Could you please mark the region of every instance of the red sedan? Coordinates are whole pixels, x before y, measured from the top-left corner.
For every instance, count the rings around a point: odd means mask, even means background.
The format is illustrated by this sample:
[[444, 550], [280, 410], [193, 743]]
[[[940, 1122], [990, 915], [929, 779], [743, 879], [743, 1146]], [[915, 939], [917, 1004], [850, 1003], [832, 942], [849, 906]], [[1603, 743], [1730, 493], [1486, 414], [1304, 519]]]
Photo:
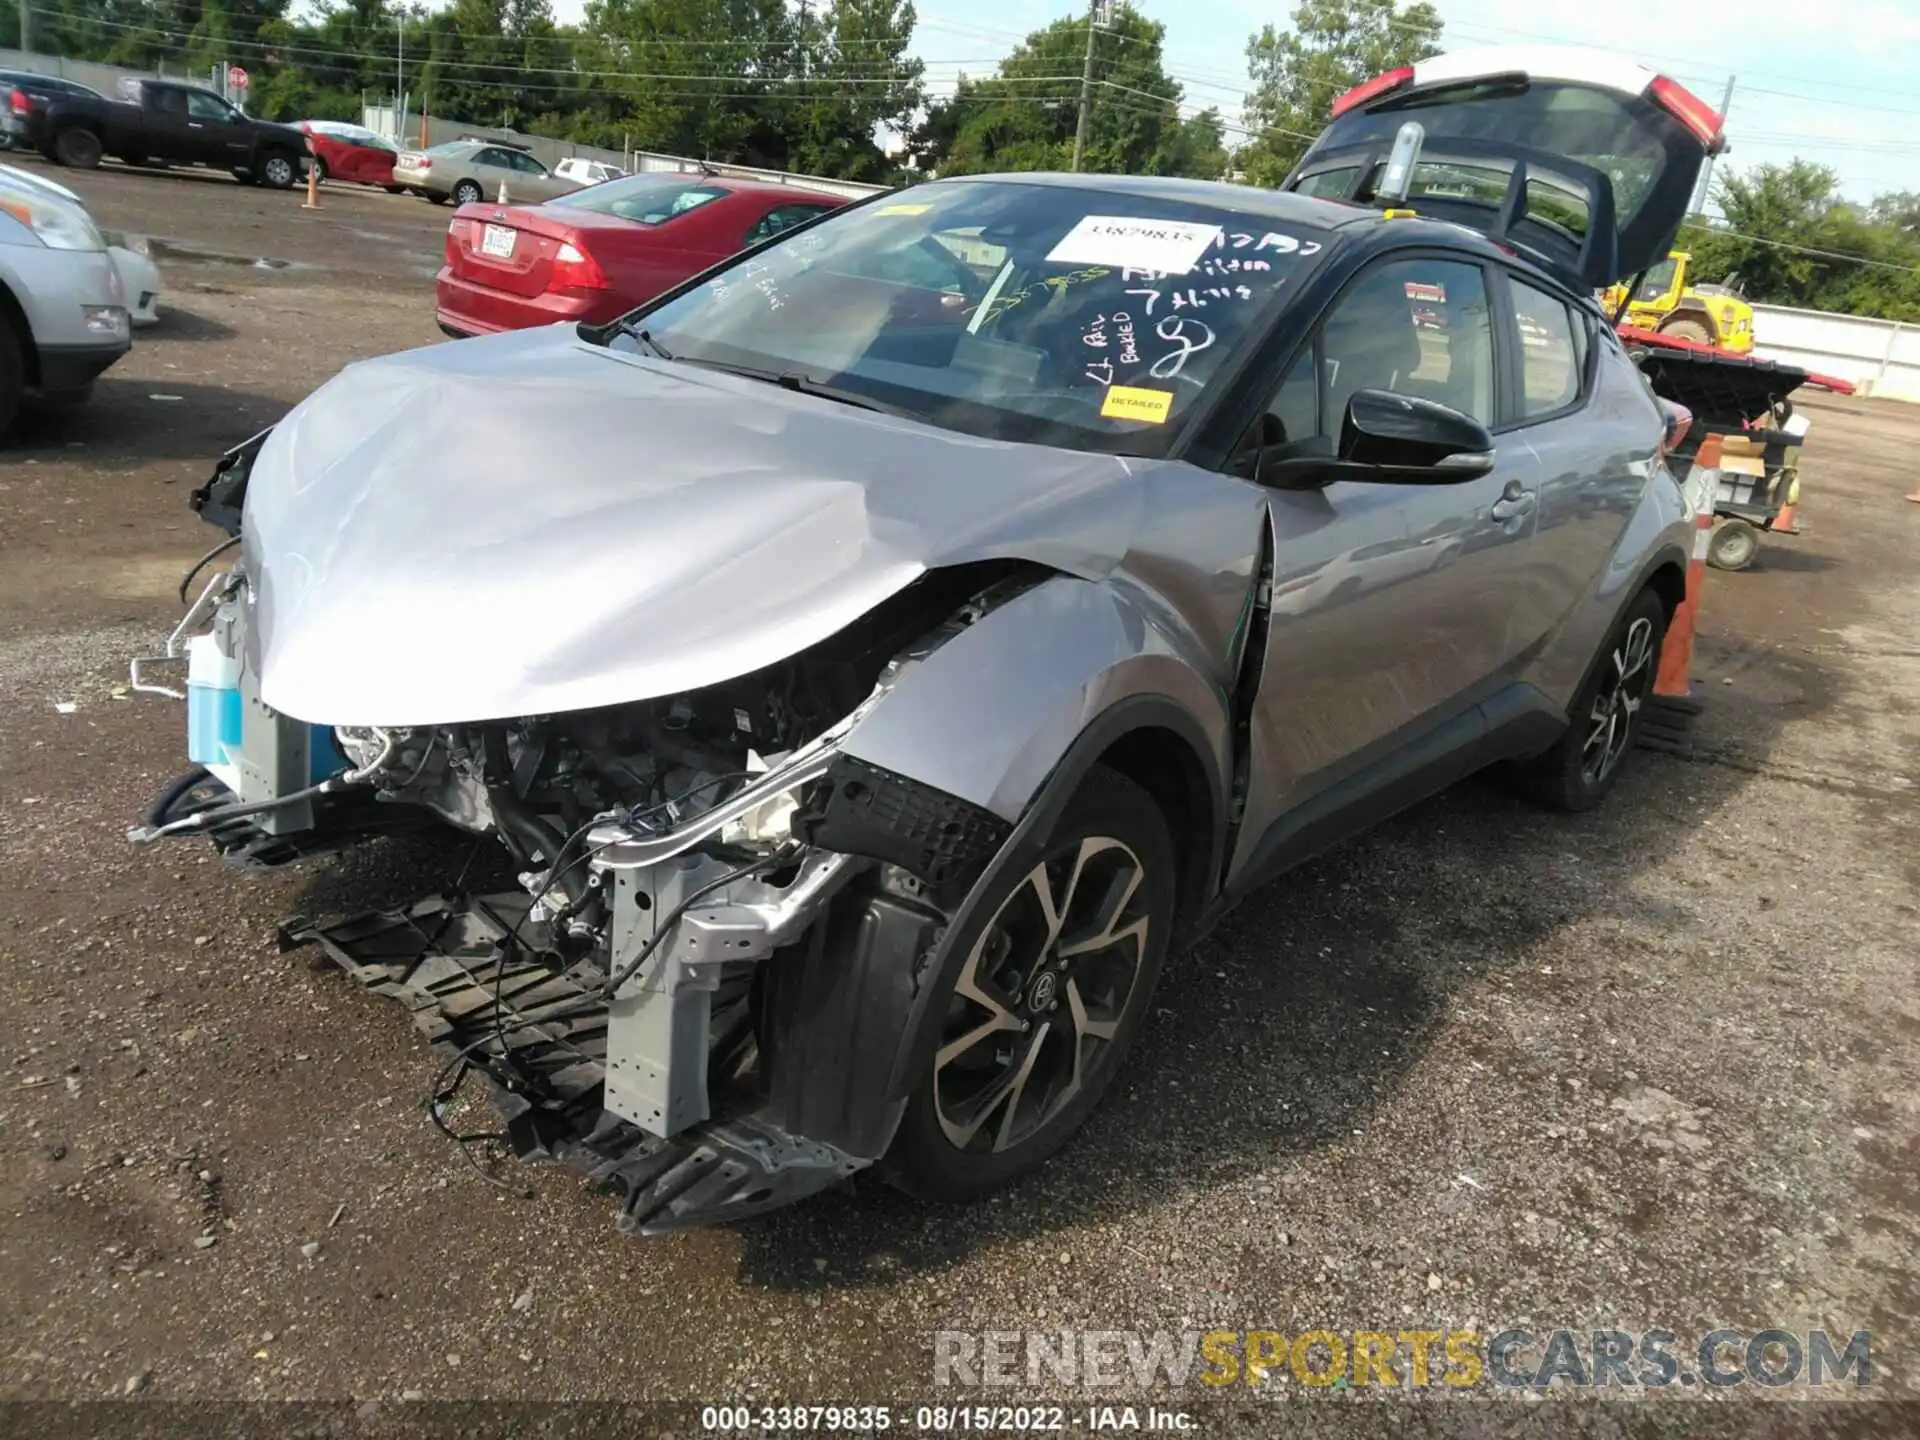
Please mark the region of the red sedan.
[[307, 134], [321, 181], [332, 179], [382, 187], [393, 193], [402, 193], [404, 188], [393, 181], [393, 168], [398, 152], [393, 143], [374, 132], [349, 123], [320, 120], [299, 121], [296, 127]]
[[605, 182], [537, 206], [466, 204], [452, 217], [445, 245], [446, 262], [437, 277], [437, 318], [443, 332], [460, 337], [567, 321], [606, 322], [735, 252], [846, 203], [846, 197], [787, 186], [703, 175], [645, 174]]

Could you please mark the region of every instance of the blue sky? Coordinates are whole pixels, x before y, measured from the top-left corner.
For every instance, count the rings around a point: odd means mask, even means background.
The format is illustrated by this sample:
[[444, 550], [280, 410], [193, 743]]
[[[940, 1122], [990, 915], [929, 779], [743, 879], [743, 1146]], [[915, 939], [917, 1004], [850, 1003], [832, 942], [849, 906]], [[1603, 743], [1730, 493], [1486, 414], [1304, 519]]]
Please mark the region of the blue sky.
[[[1884, 190], [1920, 188], [1920, 82], [1909, 77], [1920, 64], [1920, 0], [1830, 0], [1832, 23], [1819, 26], [1820, 6], [1804, 0], [1530, 0], [1524, 8], [1507, 0], [1435, 0], [1445, 20], [1448, 46], [1553, 42], [1595, 45], [1621, 51], [1669, 73], [1717, 106], [1729, 73], [1738, 81], [1727, 124], [1732, 148], [1720, 165], [1734, 169], [1805, 155], [1835, 168], [1847, 197], [1863, 201]], [[1294, 0], [1134, 0], [1140, 11], [1167, 24], [1167, 68], [1184, 84], [1191, 110], [1215, 104], [1234, 122], [1246, 87], [1245, 42], [1263, 23], [1285, 24]], [[935, 93], [950, 89], [957, 73], [985, 74], [1027, 32], [1070, 9], [1020, 0], [920, 0], [916, 47]], [[578, 18], [581, 0], [554, 0], [560, 19]]]

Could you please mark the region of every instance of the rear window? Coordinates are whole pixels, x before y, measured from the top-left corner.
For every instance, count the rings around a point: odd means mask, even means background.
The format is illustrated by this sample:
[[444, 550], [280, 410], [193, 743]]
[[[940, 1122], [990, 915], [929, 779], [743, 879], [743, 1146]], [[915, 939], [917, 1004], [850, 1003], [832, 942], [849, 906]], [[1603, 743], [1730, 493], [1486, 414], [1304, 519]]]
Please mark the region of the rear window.
[[[1350, 112], [1334, 121], [1315, 144], [1305, 163], [1312, 168], [1315, 153], [1362, 144], [1389, 146], [1402, 124], [1415, 119], [1426, 129], [1428, 149], [1447, 138], [1520, 146], [1566, 158], [1600, 171], [1611, 181], [1623, 251], [1644, 249], [1684, 210], [1704, 156], [1700, 142], [1675, 119], [1646, 97], [1586, 85], [1543, 81], [1520, 88], [1511, 82], [1480, 82], [1414, 93], [1402, 101]], [[1413, 194], [1496, 206], [1505, 190], [1507, 170], [1497, 165], [1417, 165]], [[1528, 217], [1579, 239], [1585, 237], [1589, 215], [1585, 196], [1539, 177], [1529, 186]], [[1299, 189], [1324, 196], [1341, 194], [1352, 170], [1315, 174]]]
[[586, 190], [568, 194], [551, 203], [612, 215], [642, 225], [660, 225], [711, 201], [725, 197], [730, 191], [709, 181], [677, 175], [641, 175], [603, 183]]

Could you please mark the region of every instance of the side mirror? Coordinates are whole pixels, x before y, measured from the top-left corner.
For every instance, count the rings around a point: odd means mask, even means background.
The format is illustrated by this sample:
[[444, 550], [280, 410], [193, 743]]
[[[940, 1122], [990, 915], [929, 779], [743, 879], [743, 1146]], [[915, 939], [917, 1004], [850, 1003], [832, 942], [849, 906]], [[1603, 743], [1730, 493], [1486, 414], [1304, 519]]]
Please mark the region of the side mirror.
[[1337, 446], [1322, 440], [1259, 450], [1253, 476], [1260, 483], [1282, 488], [1323, 485], [1337, 480], [1408, 484], [1452, 484], [1488, 475], [1495, 462], [1495, 443], [1486, 428], [1470, 416], [1435, 402], [1381, 390], [1360, 390], [1350, 397]]
[[1342, 426], [1338, 455], [1342, 460], [1395, 473], [1379, 478], [1410, 479], [1429, 478], [1440, 483], [1483, 476], [1494, 467], [1494, 442], [1487, 429], [1472, 417], [1437, 402], [1380, 390], [1359, 390], [1350, 398]]

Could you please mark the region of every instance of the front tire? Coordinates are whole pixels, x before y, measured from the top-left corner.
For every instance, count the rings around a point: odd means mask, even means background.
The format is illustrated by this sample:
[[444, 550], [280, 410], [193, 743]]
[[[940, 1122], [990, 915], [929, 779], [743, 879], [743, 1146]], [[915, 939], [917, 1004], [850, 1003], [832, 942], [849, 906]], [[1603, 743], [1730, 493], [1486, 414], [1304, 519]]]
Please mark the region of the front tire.
[[282, 190], [290, 189], [298, 177], [299, 167], [295, 158], [286, 152], [274, 151], [263, 157], [256, 172], [264, 185], [271, 189]]
[[1760, 542], [1758, 528], [1739, 517], [1726, 517], [1716, 522], [1711, 531], [1706, 559], [1708, 564], [1718, 569], [1732, 571], [1744, 570], [1752, 563], [1758, 552]]
[[1617, 782], [1638, 737], [1644, 704], [1658, 671], [1668, 614], [1660, 596], [1650, 588], [1641, 591], [1612, 630], [1572, 707], [1568, 729], [1550, 751], [1516, 767], [1524, 788], [1540, 803], [1561, 811], [1578, 812], [1596, 807]]
[[1176, 902], [1175, 853], [1166, 821], [1151, 796], [1125, 776], [1096, 766], [1044, 839], [1010, 868], [988, 881], [938, 980], [915, 1051], [930, 1057], [881, 1169], [888, 1181], [923, 1200], [966, 1201], [998, 1188], [1037, 1168], [1071, 1138], [1104, 1095], [1148, 1006], [1167, 950]]
[[6, 435], [18, 413], [24, 393], [25, 373], [24, 349], [27, 337], [16, 333], [13, 323], [4, 315], [0, 315], [0, 443], [4, 443]]

